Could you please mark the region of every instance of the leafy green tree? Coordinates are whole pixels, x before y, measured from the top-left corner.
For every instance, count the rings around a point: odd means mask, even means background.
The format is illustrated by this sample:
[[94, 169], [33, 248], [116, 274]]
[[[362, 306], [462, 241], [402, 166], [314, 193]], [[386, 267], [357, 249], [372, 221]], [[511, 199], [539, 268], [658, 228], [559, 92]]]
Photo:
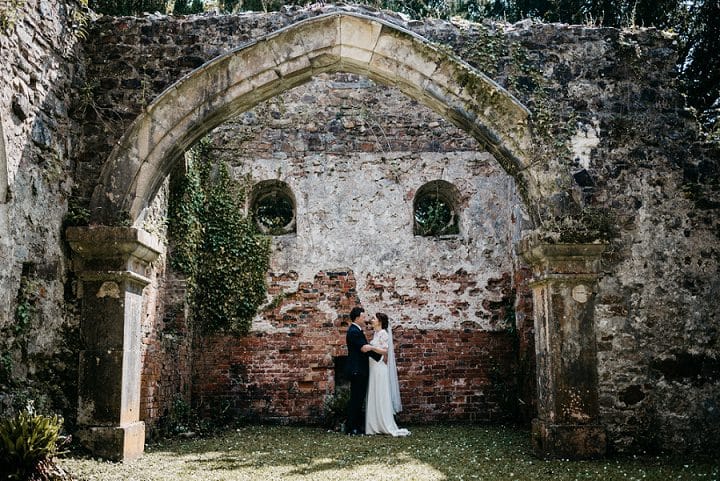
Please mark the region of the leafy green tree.
[[681, 67], [687, 90], [689, 103], [703, 114], [710, 130], [719, 128], [720, 124], [717, 113], [720, 108], [720, 0], [705, 0], [701, 3], [695, 5], [695, 12], [690, 16], [693, 20], [686, 40], [684, 61]]
[[204, 10], [204, 4], [202, 0], [175, 0], [173, 8], [173, 14], [178, 15], [184, 15], [202, 13]]
[[89, 0], [87, 6], [98, 13], [121, 16], [125, 15], [129, 16], [134, 15], [139, 15], [146, 12], [158, 12], [165, 13], [167, 10], [167, 0]]

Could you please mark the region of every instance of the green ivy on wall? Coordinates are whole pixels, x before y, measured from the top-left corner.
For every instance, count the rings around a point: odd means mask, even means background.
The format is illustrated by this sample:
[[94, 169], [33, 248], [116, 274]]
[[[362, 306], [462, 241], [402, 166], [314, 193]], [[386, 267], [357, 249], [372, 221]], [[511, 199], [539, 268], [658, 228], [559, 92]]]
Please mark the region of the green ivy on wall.
[[205, 142], [201, 142], [187, 158], [186, 174], [172, 181], [169, 205], [169, 233], [171, 241], [170, 261], [172, 266], [187, 275], [188, 296], [193, 324], [205, 333], [226, 332], [238, 335], [247, 334], [258, 308], [266, 299], [266, 275], [269, 267], [270, 239], [258, 233], [254, 222], [244, 212], [245, 189], [231, 179], [226, 165], [220, 163], [214, 171]]
[[14, 27], [22, 12], [22, 8], [24, 4], [24, 0], [5, 0], [0, 3], [0, 32], [5, 33], [9, 32]]

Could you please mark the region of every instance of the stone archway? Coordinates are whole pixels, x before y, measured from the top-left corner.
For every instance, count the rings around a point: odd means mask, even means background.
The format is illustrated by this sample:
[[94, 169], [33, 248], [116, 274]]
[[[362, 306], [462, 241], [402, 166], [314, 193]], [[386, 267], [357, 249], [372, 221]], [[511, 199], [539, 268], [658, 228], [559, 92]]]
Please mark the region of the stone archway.
[[184, 151], [210, 130], [230, 117], [282, 92], [307, 81], [314, 75], [325, 72], [345, 71], [365, 75], [374, 80], [399, 87], [407, 95], [425, 104], [472, 135], [497, 158], [505, 170], [522, 184], [522, 191], [532, 191], [532, 185], [524, 180], [522, 172], [529, 162], [527, 153], [530, 146], [529, 111], [502, 88], [478, 71], [412, 33], [372, 17], [340, 12], [302, 21], [216, 59], [199, 68], [163, 92], [130, 127], [105, 163], [99, 184], [92, 195], [91, 217], [97, 223], [112, 224], [120, 217], [135, 224], [145, 208]]
[[[528, 110], [498, 85], [468, 65], [416, 35], [379, 19], [343, 12], [337, 12], [299, 22], [203, 65], [163, 92], [128, 129], [106, 162], [90, 203], [92, 228], [70, 228], [66, 235], [75, 254], [75, 268], [82, 283], [81, 333], [87, 345], [81, 353], [78, 424], [82, 427], [80, 437], [96, 454], [115, 459], [130, 459], [143, 453], [144, 425], [139, 419], [140, 327], [143, 287], [148, 283], [147, 268], [162, 250], [154, 239], [137, 227], [109, 227], [119, 223], [140, 226], [144, 211], [184, 151], [206, 133], [234, 115], [302, 83], [318, 73], [344, 71], [365, 75], [376, 81], [396, 86], [410, 97], [422, 102], [476, 138], [518, 183], [527, 203], [543, 200], [527, 177], [532, 143]], [[540, 420], [534, 424], [534, 441], [540, 455], [595, 456], [604, 453], [604, 433], [598, 425], [597, 388], [596, 372], [592, 306], [598, 250], [548, 251], [529, 243], [525, 245], [526, 258], [535, 268], [534, 299], [543, 311], [536, 316], [536, 331], [545, 333], [537, 347]]]

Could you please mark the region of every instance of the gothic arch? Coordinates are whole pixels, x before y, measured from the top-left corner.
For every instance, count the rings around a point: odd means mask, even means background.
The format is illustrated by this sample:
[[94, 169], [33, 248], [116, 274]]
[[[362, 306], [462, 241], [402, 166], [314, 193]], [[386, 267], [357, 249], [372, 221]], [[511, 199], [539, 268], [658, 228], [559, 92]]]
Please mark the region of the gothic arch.
[[[473, 68], [408, 31], [378, 19], [345, 12], [335, 12], [296, 23], [205, 64], [168, 88], [134, 121], [106, 161], [91, 200], [91, 227], [71, 227], [66, 232], [82, 288], [81, 332], [86, 344], [80, 354], [78, 410], [79, 439], [96, 454], [113, 459], [130, 459], [143, 454], [144, 424], [139, 420], [140, 332], [143, 287], [150, 282], [151, 263], [163, 251], [157, 240], [140, 228], [112, 226], [126, 214], [134, 225], [141, 224], [144, 210], [186, 149], [211, 129], [234, 115], [309, 80], [318, 73], [348, 71], [400, 88], [406, 95], [425, 104], [479, 140], [516, 181], [527, 205], [543, 201], [538, 188], [529, 178], [531, 137], [528, 110], [498, 85]], [[541, 456], [593, 457], [605, 454], [605, 429], [598, 423], [599, 413], [593, 309], [603, 244], [545, 244], [541, 239], [525, 238], [518, 248], [533, 270], [533, 297], [536, 332], [543, 336], [536, 346], [538, 365], [538, 418], [533, 421], [533, 445]]]
[[405, 94], [425, 104], [479, 140], [521, 185], [521, 192], [531, 192], [522, 172], [529, 162], [527, 153], [530, 145], [529, 111], [500, 86], [470, 66], [413, 33], [379, 19], [348, 12], [335, 12], [299, 22], [237, 49], [198, 68], [165, 90], [129, 128], [104, 165], [99, 183], [94, 190], [90, 206], [94, 223], [111, 224], [123, 212], [135, 225], [166, 177], [185, 150], [206, 133], [233, 115], [251, 108], [258, 103], [306, 82], [318, 73], [344, 71], [365, 75], [374, 80], [399, 87]]

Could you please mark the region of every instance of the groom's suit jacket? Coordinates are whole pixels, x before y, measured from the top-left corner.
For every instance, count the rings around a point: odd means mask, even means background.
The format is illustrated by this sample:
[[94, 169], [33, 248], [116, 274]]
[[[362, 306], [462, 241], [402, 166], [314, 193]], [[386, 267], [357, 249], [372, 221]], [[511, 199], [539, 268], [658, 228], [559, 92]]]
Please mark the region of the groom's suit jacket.
[[363, 332], [356, 324], [350, 324], [346, 334], [346, 341], [348, 352], [348, 359], [347, 370], [349, 375], [362, 375], [367, 376], [369, 371], [368, 360], [368, 355], [379, 361], [383, 356], [373, 351], [366, 353], [361, 352], [362, 345], [369, 344]]

